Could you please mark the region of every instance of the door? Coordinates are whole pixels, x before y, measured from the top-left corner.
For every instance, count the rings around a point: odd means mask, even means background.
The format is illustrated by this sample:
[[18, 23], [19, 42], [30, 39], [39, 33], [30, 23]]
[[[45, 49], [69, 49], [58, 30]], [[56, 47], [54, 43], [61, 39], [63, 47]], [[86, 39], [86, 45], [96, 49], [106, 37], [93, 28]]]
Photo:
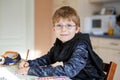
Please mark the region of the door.
[[34, 31], [33, 22], [34, 22], [33, 13], [34, 9], [33, 11], [33, 0], [0, 0], [0, 55], [1, 55], [6, 51], [16, 51], [20, 53], [22, 57], [22, 58], [26, 58], [25, 57], [27, 50], [28, 49], [29, 49], [33, 50], [34, 48], [34, 33], [33, 35]]

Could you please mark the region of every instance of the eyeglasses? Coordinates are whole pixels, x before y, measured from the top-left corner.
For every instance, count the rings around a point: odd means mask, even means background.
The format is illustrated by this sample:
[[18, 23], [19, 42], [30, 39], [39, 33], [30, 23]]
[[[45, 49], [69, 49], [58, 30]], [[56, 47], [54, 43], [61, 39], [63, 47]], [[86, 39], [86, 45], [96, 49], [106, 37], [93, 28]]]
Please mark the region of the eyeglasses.
[[64, 27], [70, 30], [71, 29], [77, 25], [67, 24], [66, 25], [60, 24], [56, 24], [55, 27], [56, 29], [60, 30]]

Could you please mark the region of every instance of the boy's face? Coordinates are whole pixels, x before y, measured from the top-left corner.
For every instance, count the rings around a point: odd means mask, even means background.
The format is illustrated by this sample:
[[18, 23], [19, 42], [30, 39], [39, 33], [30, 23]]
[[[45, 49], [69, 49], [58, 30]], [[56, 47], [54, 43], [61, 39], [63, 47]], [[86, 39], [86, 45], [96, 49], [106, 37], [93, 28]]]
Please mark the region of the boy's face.
[[56, 22], [53, 28], [53, 29], [55, 33], [57, 38], [63, 42], [63, 43], [68, 41], [72, 39], [75, 35], [75, 34], [79, 32], [80, 27], [76, 26], [76, 25], [72, 20], [70, 21], [67, 19], [62, 19], [62, 18], [57, 22]]

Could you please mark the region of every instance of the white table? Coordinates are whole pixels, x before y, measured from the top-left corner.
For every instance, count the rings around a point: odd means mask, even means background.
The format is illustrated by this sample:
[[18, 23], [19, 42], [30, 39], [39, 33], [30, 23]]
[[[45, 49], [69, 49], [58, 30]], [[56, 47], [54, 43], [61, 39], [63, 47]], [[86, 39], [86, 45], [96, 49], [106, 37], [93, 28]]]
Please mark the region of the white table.
[[[18, 71], [18, 66], [16, 65], [12, 65], [10, 66], [4, 66], [0, 67], [0, 80], [30, 80], [34, 80], [38, 78], [37, 76], [25, 75], [21, 75], [16, 73], [17, 69]], [[3, 79], [3, 78], [4, 78], [5, 79]]]

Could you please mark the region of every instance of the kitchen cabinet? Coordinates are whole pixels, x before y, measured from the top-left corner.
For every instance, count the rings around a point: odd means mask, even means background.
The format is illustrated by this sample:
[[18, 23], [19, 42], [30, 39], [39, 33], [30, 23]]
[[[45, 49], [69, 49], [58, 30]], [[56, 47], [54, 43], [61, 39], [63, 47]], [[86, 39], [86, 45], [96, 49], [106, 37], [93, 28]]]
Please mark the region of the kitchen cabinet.
[[115, 2], [120, 0], [90, 0], [91, 3], [99, 3], [104, 2], [102, 3], [107, 2]]
[[117, 68], [115, 73], [114, 80], [119, 80], [120, 78], [119, 73], [120, 75], [120, 39], [116, 39], [104, 38], [95, 37], [91, 37], [91, 41], [93, 46], [94, 51], [102, 58], [104, 62], [109, 63], [111, 61], [115, 61], [113, 62], [117, 63]]

